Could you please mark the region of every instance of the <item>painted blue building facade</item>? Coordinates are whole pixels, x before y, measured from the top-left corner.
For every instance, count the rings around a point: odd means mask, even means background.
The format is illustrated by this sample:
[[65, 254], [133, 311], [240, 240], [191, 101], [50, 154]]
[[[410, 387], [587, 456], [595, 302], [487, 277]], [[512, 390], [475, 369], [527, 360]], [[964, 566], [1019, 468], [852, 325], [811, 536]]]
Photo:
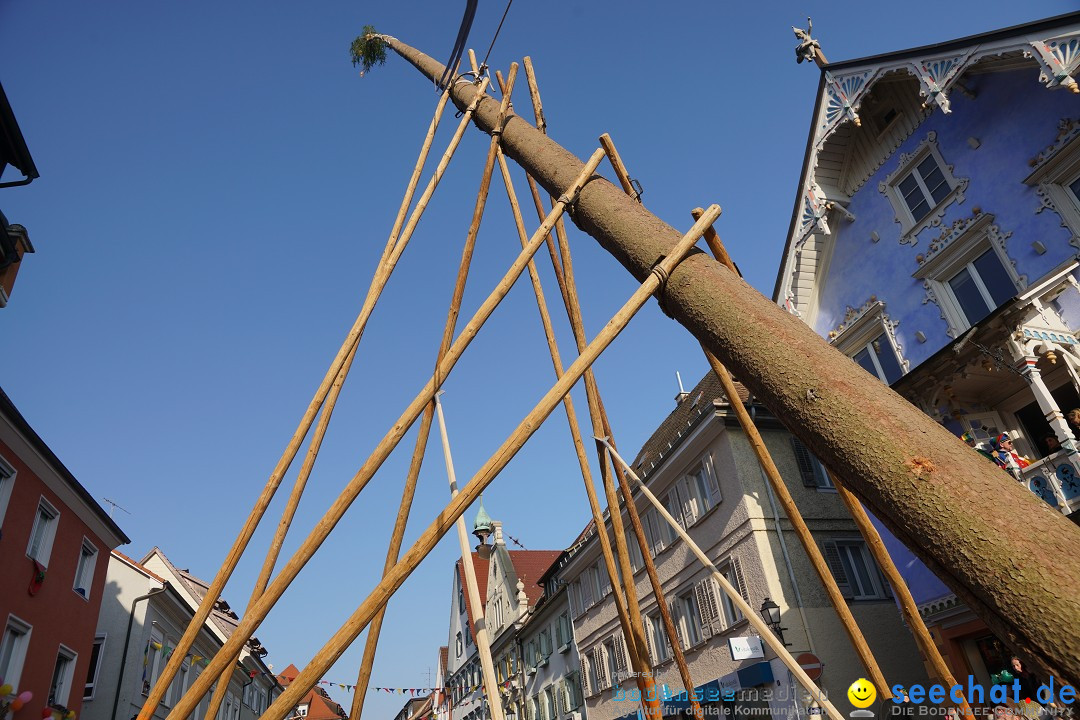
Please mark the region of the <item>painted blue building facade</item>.
[[[819, 90], [799, 192], [773, 298], [837, 348], [959, 436], [967, 431], [985, 450], [1000, 433], [1009, 433], [1017, 451], [1005, 471], [1064, 514], [1080, 513], [1080, 413], [1073, 421], [1067, 413], [1080, 405], [1080, 87], [1073, 77], [1080, 65], [1080, 12], [1048, 20], [922, 48], [822, 66]], [[988, 675], [1002, 648], [929, 572], [892, 542], [913, 592], [937, 623], [938, 639], [958, 674]]]

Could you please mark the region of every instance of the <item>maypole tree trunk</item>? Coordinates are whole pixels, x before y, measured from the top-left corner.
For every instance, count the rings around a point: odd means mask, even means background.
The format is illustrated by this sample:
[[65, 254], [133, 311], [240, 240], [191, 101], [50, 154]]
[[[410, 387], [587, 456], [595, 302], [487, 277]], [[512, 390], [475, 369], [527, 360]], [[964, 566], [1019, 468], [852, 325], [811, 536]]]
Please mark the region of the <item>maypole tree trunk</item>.
[[[784, 311], [703, 252], [688, 257], [671, 275], [661, 293], [664, 309], [709, 349], [829, 467], [921, 559], [995, 632], [1041, 673], [1076, 686], [1080, 676], [1080, 529], [973, 451], [938, 424], [829, 345], [800, 320]], [[681, 235], [609, 182], [589, 182], [575, 204], [571, 220], [609, 252], [640, 282]], [[510, 115], [501, 134], [502, 150], [554, 195], [581, 171], [583, 162], [519, 117]], [[440, 77], [444, 66], [395, 38], [383, 36], [389, 47], [431, 79]], [[500, 102], [486, 97], [478, 107], [473, 120], [482, 131], [492, 132]], [[452, 101], [461, 109], [473, 100], [476, 88], [460, 81], [452, 85]]]

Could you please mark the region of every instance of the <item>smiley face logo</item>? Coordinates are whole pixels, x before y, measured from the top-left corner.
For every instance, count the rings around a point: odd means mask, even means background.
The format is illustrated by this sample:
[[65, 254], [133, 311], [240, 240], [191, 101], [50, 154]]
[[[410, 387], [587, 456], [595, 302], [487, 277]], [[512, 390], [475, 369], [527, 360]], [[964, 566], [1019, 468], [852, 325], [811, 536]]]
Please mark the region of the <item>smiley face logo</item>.
[[865, 678], [860, 678], [849, 687], [847, 695], [849, 700], [854, 707], [859, 708], [867, 708], [876, 700], [876, 687]]

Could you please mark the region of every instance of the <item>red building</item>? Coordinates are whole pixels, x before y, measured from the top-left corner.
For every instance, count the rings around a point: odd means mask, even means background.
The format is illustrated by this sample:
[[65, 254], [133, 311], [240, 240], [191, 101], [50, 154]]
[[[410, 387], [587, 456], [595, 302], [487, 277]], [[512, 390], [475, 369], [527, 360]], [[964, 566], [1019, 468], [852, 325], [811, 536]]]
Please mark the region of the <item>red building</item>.
[[[308, 692], [298, 704], [290, 720], [348, 720], [348, 717], [341, 705], [334, 701], [324, 689], [316, 685], [312, 690]], [[281, 686], [286, 687], [301, 673], [294, 664], [290, 664], [277, 678]]]
[[94, 678], [101, 645], [95, 634], [111, 550], [130, 541], [30, 426], [0, 388], [0, 622], [4, 623], [0, 640], [0, 676], [19, 691], [32, 691], [33, 699], [14, 715], [14, 720], [39, 720], [46, 706], [80, 712], [87, 678]]

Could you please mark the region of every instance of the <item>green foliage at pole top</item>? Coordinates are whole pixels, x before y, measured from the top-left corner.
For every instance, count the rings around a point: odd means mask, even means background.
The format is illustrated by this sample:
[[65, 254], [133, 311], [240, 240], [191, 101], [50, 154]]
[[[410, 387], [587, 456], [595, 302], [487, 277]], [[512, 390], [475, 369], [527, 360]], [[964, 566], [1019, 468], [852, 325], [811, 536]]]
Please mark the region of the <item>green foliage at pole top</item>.
[[362, 65], [361, 76], [365, 75], [373, 66], [385, 64], [386, 58], [386, 43], [375, 31], [374, 27], [370, 25], [365, 25], [361, 34], [351, 44], [350, 53], [353, 66]]

